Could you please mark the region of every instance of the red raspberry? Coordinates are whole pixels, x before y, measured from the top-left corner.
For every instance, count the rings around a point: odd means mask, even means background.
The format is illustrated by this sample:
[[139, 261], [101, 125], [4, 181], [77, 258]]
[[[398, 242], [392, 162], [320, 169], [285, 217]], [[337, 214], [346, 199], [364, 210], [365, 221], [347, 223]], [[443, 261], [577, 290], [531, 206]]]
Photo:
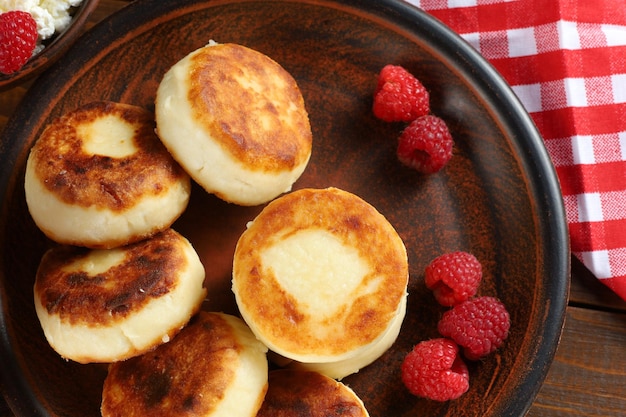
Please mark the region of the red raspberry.
[[414, 347], [412, 351], [407, 354], [401, 366], [401, 374], [403, 382], [410, 392], [414, 395], [438, 401], [445, 401], [455, 399], [459, 397], [469, 389], [469, 370], [459, 355], [459, 348], [452, 340], [440, 338], [421, 342]]
[[457, 251], [441, 255], [433, 260], [425, 269], [425, 283], [428, 288], [432, 290], [435, 297], [440, 304], [444, 306], [452, 306], [460, 303], [476, 295], [477, 290], [482, 278], [482, 266], [475, 256], [469, 253], [461, 251]]
[[31, 57], [36, 45], [38, 35], [36, 23], [32, 16], [28, 13], [23, 11], [11, 11], [0, 14], [0, 73], [8, 74], [12, 73], [20, 69], [28, 60]]
[[375, 91], [373, 107], [373, 112], [375, 116], [384, 121], [391, 122], [409, 122], [421, 116], [428, 114], [430, 110], [429, 103], [429, 94], [421, 82], [401, 66], [387, 65], [379, 72], [377, 87]]
[[417, 119], [404, 129], [399, 139], [397, 154], [400, 161], [404, 164], [420, 172], [428, 174], [437, 172], [446, 165], [452, 156], [453, 140], [445, 122], [441, 119], [432, 115], [426, 115]]
[[477, 360], [491, 353], [501, 346], [508, 335], [510, 324], [510, 316], [502, 302], [495, 297], [484, 296], [468, 300], [455, 306], [450, 310], [444, 313], [438, 324], [438, 330], [441, 335], [452, 339], [462, 347], [465, 357], [470, 360]]

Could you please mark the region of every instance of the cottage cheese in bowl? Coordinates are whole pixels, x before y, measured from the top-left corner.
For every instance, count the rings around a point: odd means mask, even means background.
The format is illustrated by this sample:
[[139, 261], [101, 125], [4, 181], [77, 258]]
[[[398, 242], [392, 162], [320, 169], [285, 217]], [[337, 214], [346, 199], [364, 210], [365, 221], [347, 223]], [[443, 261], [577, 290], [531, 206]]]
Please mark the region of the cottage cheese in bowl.
[[0, 14], [12, 10], [19, 10], [29, 12], [33, 17], [37, 23], [38, 39], [38, 43], [34, 54], [43, 49], [43, 41], [50, 38], [54, 35], [61, 32], [70, 24], [72, 7], [78, 7], [82, 2], [82, 0], [0, 0]]

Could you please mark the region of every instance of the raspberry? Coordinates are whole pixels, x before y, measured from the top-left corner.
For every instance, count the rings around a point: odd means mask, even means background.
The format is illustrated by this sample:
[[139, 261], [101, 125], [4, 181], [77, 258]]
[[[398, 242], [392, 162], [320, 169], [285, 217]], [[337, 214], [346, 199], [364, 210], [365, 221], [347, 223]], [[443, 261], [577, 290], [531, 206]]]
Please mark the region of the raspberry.
[[477, 360], [491, 353], [501, 346], [508, 335], [510, 324], [510, 317], [503, 303], [495, 297], [484, 296], [468, 300], [455, 306], [450, 310], [444, 313], [438, 324], [438, 330], [441, 335], [452, 339], [463, 348], [463, 353], [468, 360]]
[[482, 278], [482, 266], [475, 256], [469, 253], [461, 251], [457, 251], [441, 255], [430, 262], [425, 271], [425, 283], [428, 288], [432, 290], [437, 301], [444, 306], [452, 306], [467, 300], [475, 295]]
[[404, 164], [420, 172], [427, 174], [436, 172], [445, 166], [452, 156], [453, 140], [451, 135], [444, 121], [436, 116], [432, 115], [426, 115], [417, 119], [404, 129], [399, 139], [397, 154], [400, 161]]
[[438, 401], [445, 401], [455, 399], [459, 397], [469, 389], [469, 370], [459, 355], [459, 347], [449, 339], [439, 338], [421, 342], [414, 347], [412, 351], [407, 354], [401, 366], [401, 374], [403, 382], [409, 391], [414, 395]]
[[384, 121], [391, 122], [410, 122], [421, 116], [428, 114], [430, 110], [429, 99], [429, 94], [421, 82], [401, 66], [387, 65], [379, 73], [377, 86], [375, 91], [373, 107], [373, 111], [375, 116]]
[[31, 57], [36, 45], [38, 35], [36, 23], [34, 19], [29, 13], [22, 11], [10, 11], [0, 14], [0, 72], [7, 74], [13, 73], [21, 68], [28, 60]]

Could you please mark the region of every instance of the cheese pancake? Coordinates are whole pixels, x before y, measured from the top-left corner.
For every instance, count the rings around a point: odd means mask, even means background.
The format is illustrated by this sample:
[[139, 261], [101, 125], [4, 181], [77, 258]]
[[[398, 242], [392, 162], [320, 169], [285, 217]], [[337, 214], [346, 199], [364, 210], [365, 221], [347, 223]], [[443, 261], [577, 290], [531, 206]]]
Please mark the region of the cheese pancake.
[[369, 415], [362, 401], [352, 389], [342, 383], [315, 372], [287, 370], [276, 370], [269, 373], [269, 387], [263, 404], [256, 417], [298, 417], [302, 416], [315, 417], [341, 416], [346, 417], [368, 417]]
[[366, 354], [383, 339], [398, 316], [404, 316], [402, 305], [407, 294], [408, 266], [406, 250], [402, 241], [393, 227], [375, 208], [354, 194], [334, 188], [322, 189], [302, 189], [283, 196], [269, 203], [249, 225], [238, 241], [234, 254], [232, 288], [241, 314], [258, 338], [268, 346], [270, 350], [286, 358], [307, 363], [337, 362]]
[[158, 135], [174, 157], [205, 190], [226, 201], [242, 205], [256, 205], [264, 203], [289, 190], [305, 169], [311, 154], [312, 134], [302, 95], [293, 77], [277, 63], [262, 53], [237, 44], [217, 44], [213, 42], [194, 51], [173, 65], [163, 78], [157, 92], [155, 108]]
[[58, 243], [97, 248], [111, 248], [143, 239], [169, 227], [186, 208], [190, 194], [190, 178], [173, 159], [154, 132], [155, 126], [152, 114], [140, 107], [112, 102], [92, 102], [64, 115], [49, 124], [38, 139], [28, 158], [25, 176], [25, 190], [28, 207], [34, 221], [47, 236]]
[[37, 272], [34, 293], [36, 311], [46, 338], [51, 346], [63, 357], [81, 363], [118, 361], [140, 354], [168, 340], [181, 329], [199, 308], [206, 295], [203, 285], [205, 272], [197, 254], [189, 242], [177, 232], [168, 229], [147, 240], [115, 249], [90, 249], [72, 246], [57, 246], [44, 254]]
[[104, 383], [101, 409], [103, 417], [159, 417], [182, 416], [207, 417], [255, 417], [267, 390], [268, 370], [266, 347], [257, 340], [242, 320], [236, 317], [219, 313], [210, 313], [202, 311], [173, 340], [144, 355], [111, 365]]
[[292, 369], [314, 371], [334, 379], [340, 380], [347, 376], [357, 372], [361, 369], [372, 363], [385, 353], [393, 344], [397, 340], [406, 311], [406, 297], [403, 297], [395, 318], [393, 318], [383, 336], [377, 342], [372, 344], [361, 352], [356, 356], [334, 362], [308, 363], [287, 360], [286, 358], [278, 358], [277, 363], [281, 363], [284, 366]]

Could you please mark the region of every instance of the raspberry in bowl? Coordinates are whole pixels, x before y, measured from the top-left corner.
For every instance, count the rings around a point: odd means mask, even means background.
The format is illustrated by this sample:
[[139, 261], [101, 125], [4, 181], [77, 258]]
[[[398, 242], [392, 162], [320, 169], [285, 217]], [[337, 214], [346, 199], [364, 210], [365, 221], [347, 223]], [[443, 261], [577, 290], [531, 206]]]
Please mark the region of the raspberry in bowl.
[[[16, 1], [8, 0], [0, 2], [0, 36], [2, 40], [0, 50], [0, 91], [4, 91], [14, 87], [36, 76], [46, 69], [65, 53], [78, 37], [83, 33], [85, 25], [89, 16], [97, 6], [99, 0], [59, 0], [47, 2], [45, 8], [34, 1]], [[35, 23], [36, 32], [32, 31]]]

